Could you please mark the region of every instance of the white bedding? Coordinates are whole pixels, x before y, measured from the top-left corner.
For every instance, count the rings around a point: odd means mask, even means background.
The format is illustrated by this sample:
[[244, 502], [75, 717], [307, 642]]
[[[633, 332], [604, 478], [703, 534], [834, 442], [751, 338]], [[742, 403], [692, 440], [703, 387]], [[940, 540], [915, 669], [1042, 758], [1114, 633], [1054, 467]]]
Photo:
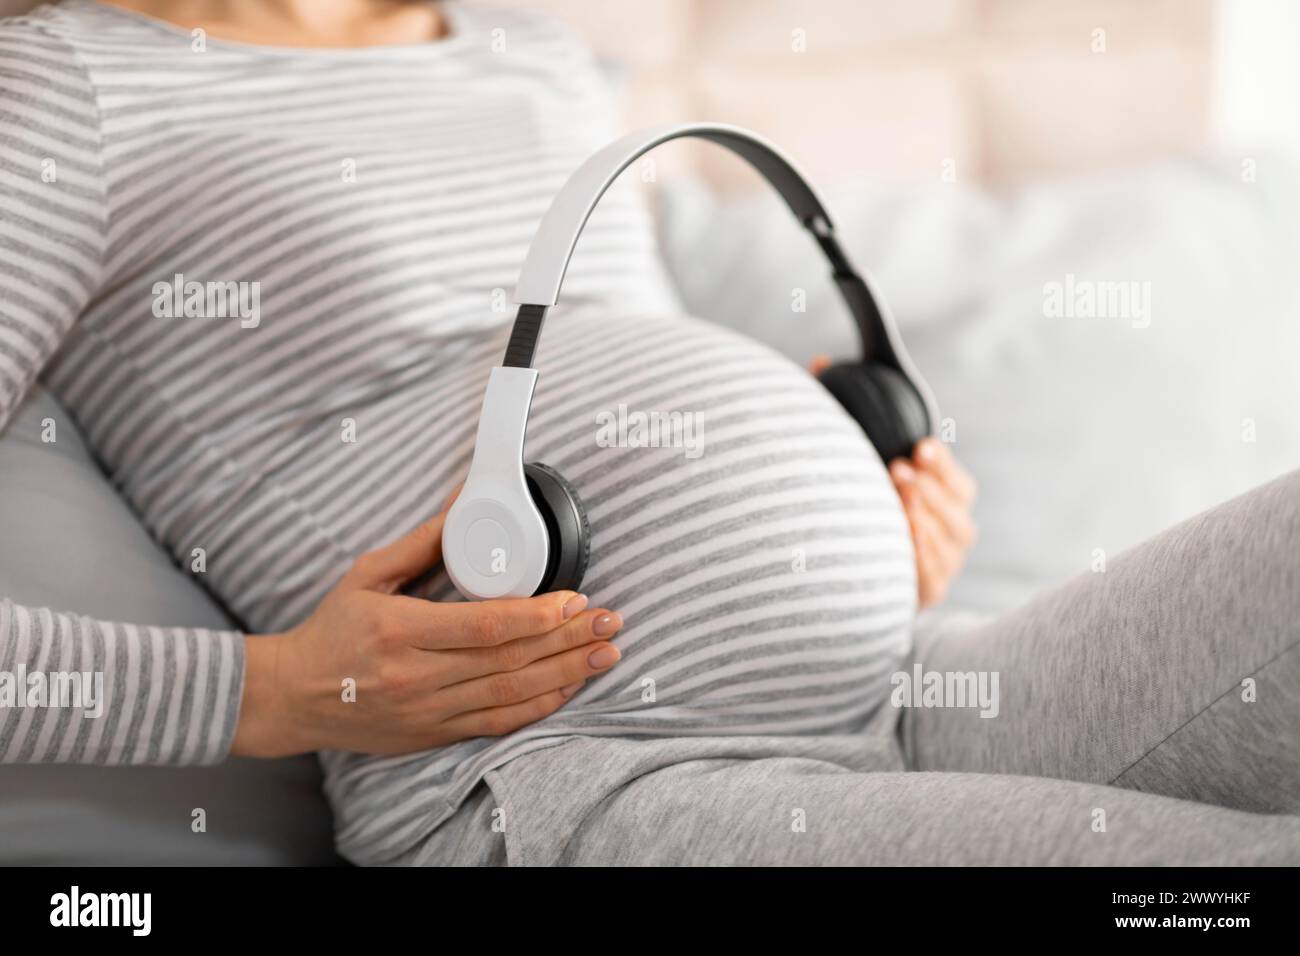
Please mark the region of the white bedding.
[[[1300, 423], [1296, 415], [1300, 288], [1300, 164], [1279, 155], [1164, 164], [1112, 176], [1041, 186], [1004, 199], [943, 186], [907, 193], [851, 188], [828, 191], [828, 205], [852, 253], [873, 274], [898, 315], [913, 356], [937, 393], [942, 413], [956, 421], [956, 451], [981, 481], [980, 539], [950, 604], [992, 611], [1017, 603], [1042, 587], [1092, 567], [1162, 528], [1298, 466]], [[853, 349], [852, 327], [833, 296], [820, 255], [773, 196], [726, 204], [687, 183], [664, 194], [665, 250], [689, 311], [750, 332], [800, 360], [821, 349], [845, 355]], [[1084, 318], [1076, 308], [1054, 316], [1044, 288], [1077, 293], [1102, 282], [1138, 282], [1133, 291], [1149, 293], [1150, 312]], [[794, 288], [806, 289], [808, 313], [791, 314]]]

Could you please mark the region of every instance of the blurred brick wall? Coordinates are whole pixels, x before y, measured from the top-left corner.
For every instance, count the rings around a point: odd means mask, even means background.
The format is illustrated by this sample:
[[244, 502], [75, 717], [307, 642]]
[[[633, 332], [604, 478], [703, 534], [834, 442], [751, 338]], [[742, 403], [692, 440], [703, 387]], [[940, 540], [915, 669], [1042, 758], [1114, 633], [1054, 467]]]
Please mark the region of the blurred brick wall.
[[[630, 125], [685, 119], [725, 120], [756, 129], [784, 145], [820, 181], [863, 176], [905, 182], [939, 181], [947, 169], [962, 182], [1002, 184], [1052, 174], [1128, 163], [1201, 146], [1207, 137], [1213, 18], [1212, 0], [662, 0], [644, 3], [591, 0], [530, 0], [529, 5], [550, 11], [578, 29], [603, 56], [628, 65]], [[724, 187], [750, 181], [726, 157], [704, 148], [685, 159]]]

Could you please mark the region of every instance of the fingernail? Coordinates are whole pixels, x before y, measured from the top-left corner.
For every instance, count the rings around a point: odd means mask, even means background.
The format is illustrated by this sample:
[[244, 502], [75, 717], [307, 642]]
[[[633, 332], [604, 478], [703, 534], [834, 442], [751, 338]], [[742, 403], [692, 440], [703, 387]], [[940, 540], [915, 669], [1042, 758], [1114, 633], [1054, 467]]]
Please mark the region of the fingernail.
[[620, 659], [621, 655], [617, 648], [612, 645], [605, 645], [590, 653], [588, 660], [589, 666], [596, 670], [603, 670], [612, 666]]
[[614, 633], [621, 628], [623, 622], [620, 615], [616, 613], [609, 613], [598, 616], [593, 622], [593, 633], [599, 636], [608, 636]]
[[577, 691], [581, 689], [585, 682], [580, 681], [559, 689], [560, 693], [567, 699], [572, 697]]
[[938, 456], [938, 451], [933, 441], [929, 439], [925, 439], [919, 443], [917, 450], [917, 456], [923, 460], [931, 462], [935, 461]]
[[568, 620], [585, 609], [588, 603], [588, 598], [582, 594], [575, 594], [567, 600], [562, 609], [562, 616], [564, 620]]
[[896, 460], [890, 466], [896, 480], [903, 482], [910, 482], [914, 479], [915, 475], [914, 469], [904, 461]]

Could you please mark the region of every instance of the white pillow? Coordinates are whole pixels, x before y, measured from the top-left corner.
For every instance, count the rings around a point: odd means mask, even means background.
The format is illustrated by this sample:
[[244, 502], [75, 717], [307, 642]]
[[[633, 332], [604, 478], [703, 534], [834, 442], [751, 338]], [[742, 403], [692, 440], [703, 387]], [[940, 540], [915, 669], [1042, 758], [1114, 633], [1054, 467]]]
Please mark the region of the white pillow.
[[[321, 771], [314, 755], [282, 760], [231, 759], [218, 766], [197, 768], [0, 765], [0, 865], [314, 865], [340, 862], [333, 850], [331, 816], [321, 790]], [[79, 612], [103, 619], [173, 626], [230, 627], [229, 620], [202, 590], [173, 567], [95, 465], [67, 412], [42, 389], [36, 388], [0, 438], [0, 593], [19, 603]], [[193, 809], [205, 809], [207, 831], [195, 834], [191, 827]], [[56, 442], [41, 441], [46, 420], [54, 422]]]

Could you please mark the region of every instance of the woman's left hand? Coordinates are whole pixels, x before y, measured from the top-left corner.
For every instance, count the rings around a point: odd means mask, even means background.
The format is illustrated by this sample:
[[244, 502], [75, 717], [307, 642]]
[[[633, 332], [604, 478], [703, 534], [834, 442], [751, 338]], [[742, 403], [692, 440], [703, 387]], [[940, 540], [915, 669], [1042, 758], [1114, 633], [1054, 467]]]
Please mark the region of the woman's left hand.
[[[955, 458], [944, 444], [931, 436], [918, 442], [910, 458], [897, 458], [888, 464], [889, 474], [903, 505], [912, 534], [917, 567], [918, 601], [921, 608], [930, 607], [942, 601], [963, 565], [976, 536], [976, 527], [970, 513], [978, 490], [973, 477]], [[832, 363], [828, 356], [819, 355], [809, 363], [808, 370], [815, 378]]]
[[897, 458], [889, 463], [889, 474], [899, 495], [911, 529], [916, 556], [919, 606], [925, 608], [941, 602], [963, 565], [976, 536], [976, 527], [970, 512], [976, 496], [976, 482], [943, 443], [931, 436], [919, 441], [910, 458]]

